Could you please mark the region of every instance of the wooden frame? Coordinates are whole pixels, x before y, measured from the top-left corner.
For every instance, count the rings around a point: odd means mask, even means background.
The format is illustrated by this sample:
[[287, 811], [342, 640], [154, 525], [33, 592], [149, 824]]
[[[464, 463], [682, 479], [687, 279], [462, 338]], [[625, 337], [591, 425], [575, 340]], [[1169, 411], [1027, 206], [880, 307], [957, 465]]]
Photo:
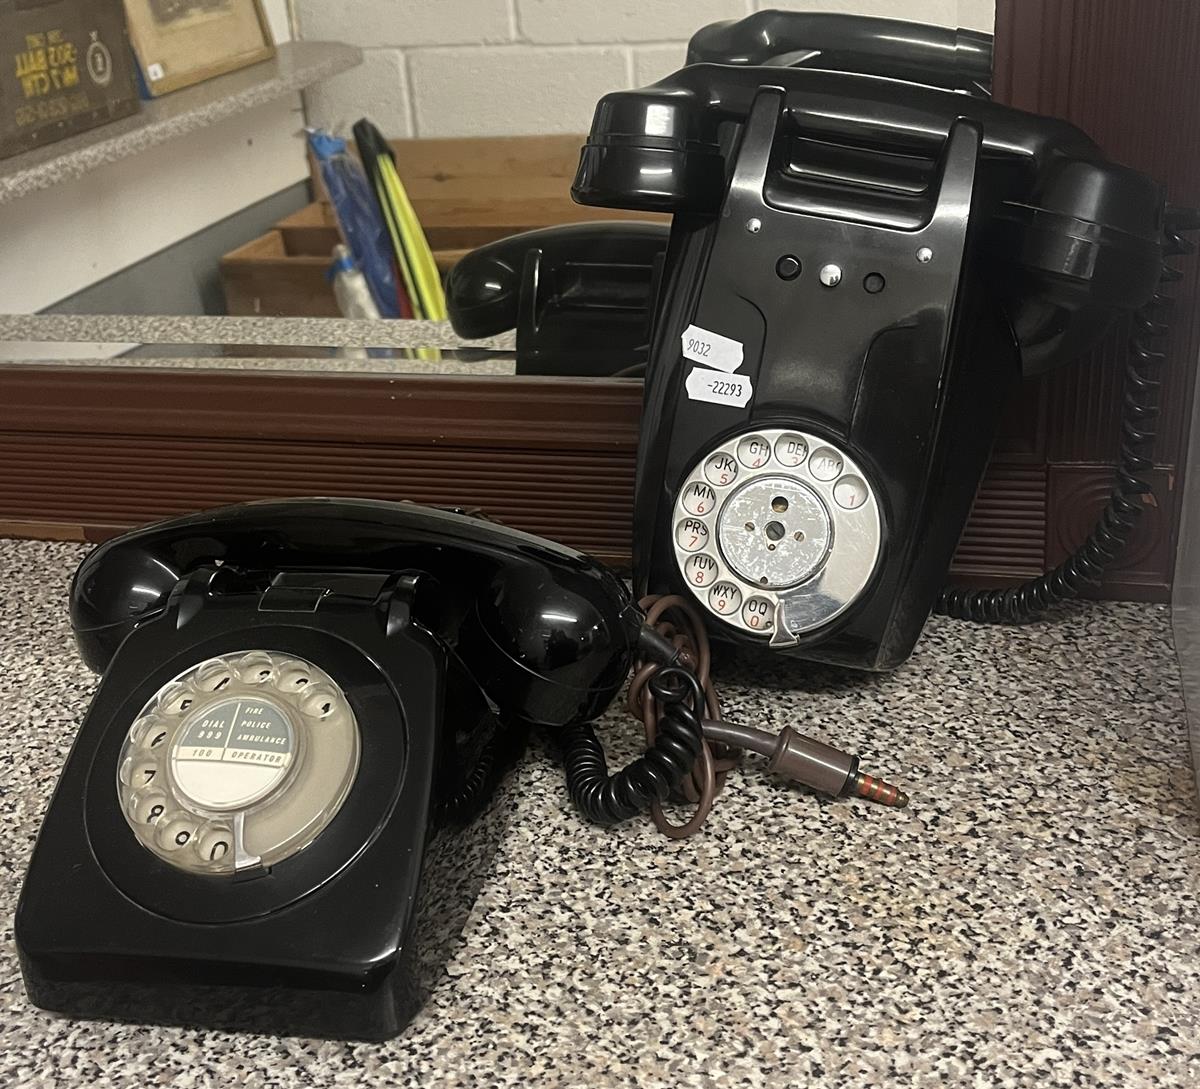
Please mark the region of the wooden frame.
[[[93, 538], [157, 517], [240, 499], [303, 494], [348, 494], [478, 505], [515, 526], [557, 538], [619, 564], [628, 562], [641, 392], [637, 383], [574, 379], [494, 379], [371, 375], [122, 370], [58, 367], [0, 369], [0, 532]], [[1065, 116], [1086, 130], [1115, 158], [1165, 181], [1176, 203], [1200, 205], [1200, 98], [1190, 94], [1192, 59], [1200, 45], [1200, 5], [1160, 0], [1111, 0], [1100, 7], [1073, 0], [999, 0], [995, 91], [999, 99], [1035, 111]], [[954, 573], [962, 581], [1001, 583], [1024, 578], [1059, 560], [1083, 538], [1107, 498], [1115, 449], [1125, 330], [1118, 330], [1093, 358], [1026, 386], [1010, 414], [957, 556]], [[1174, 333], [1166, 367], [1155, 466], [1156, 499], [1125, 556], [1103, 588], [1103, 596], [1163, 602], [1169, 598], [1200, 328], [1200, 260], [1184, 261]], [[446, 144], [444, 176], [477, 169], [476, 157]], [[563, 149], [549, 142], [546, 157], [561, 162]]]
[[[141, 71], [144, 85], [151, 96], [156, 97], [271, 58], [276, 52], [269, 23], [261, 0], [124, 0], [130, 37]], [[204, 13], [208, 7], [214, 9], [210, 16]]]
[[42, 367], [0, 368], [0, 464], [0, 535], [96, 540], [155, 518], [237, 501], [313, 494], [357, 496], [481, 507], [507, 524], [567, 542], [617, 566], [628, 566], [641, 385], [631, 381], [361, 375]]
[[[0, 368], [0, 401], [8, 409], [0, 433], [0, 535], [96, 541], [153, 519], [234, 502], [312, 494], [343, 495], [479, 507], [508, 525], [563, 541], [624, 570], [631, 564], [633, 491], [642, 393], [640, 382], [596, 379], [487, 378], [403, 375], [40, 367]], [[1049, 547], [1045, 503], [1027, 499], [1027, 475], [1038, 470], [992, 468], [981, 490], [952, 572], [960, 580], [1012, 581], [1043, 568]], [[1133, 561], [1114, 579], [1108, 595], [1141, 600], [1164, 600], [1167, 584], [1141, 574], [1139, 561], [1164, 535], [1161, 520], [1145, 519], [1132, 550]], [[1101, 505], [1103, 489], [1086, 497]]]

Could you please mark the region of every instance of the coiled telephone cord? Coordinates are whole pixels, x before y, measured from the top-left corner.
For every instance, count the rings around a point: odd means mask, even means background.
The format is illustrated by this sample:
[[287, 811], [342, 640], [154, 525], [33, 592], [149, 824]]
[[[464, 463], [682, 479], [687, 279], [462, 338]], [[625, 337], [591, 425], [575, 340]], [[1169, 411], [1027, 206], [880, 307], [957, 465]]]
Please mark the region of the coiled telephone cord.
[[[703, 621], [690, 604], [678, 595], [645, 598], [639, 603], [647, 618], [639, 642], [641, 657], [635, 664], [627, 699], [628, 711], [644, 725], [648, 752], [618, 774], [609, 776], [603, 749], [590, 724], [566, 730], [563, 757], [570, 797], [583, 814], [597, 823], [612, 824], [649, 809], [657, 829], [675, 840], [695, 834], [704, 823], [742, 748], [767, 757], [769, 771], [836, 797], [854, 795], [886, 806], [903, 807], [909, 799], [898, 787], [860, 771], [858, 758], [786, 727], [778, 733], [725, 721], [710, 675], [710, 647]], [[695, 806], [690, 819], [674, 825], [663, 812], [663, 803], [675, 795]]]
[[[677, 649], [682, 664], [693, 673], [703, 702], [703, 708], [697, 708], [694, 698], [689, 711], [699, 710], [704, 719], [720, 722], [722, 717], [719, 698], [710, 676], [711, 650], [705, 626], [699, 615], [682, 596], [648, 596], [639, 603], [647, 615], [647, 624]], [[727, 775], [738, 763], [736, 751], [704, 739], [690, 772], [679, 784], [680, 793], [695, 807], [692, 816], [683, 824], [673, 824], [664, 813], [661, 799], [651, 803], [651, 816], [658, 830], [670, 838], [685, 838], [697, 832], [706, 820], [716, 797], [723, 787]], [[660, 682], [662, 667], [655, 661], [642, 659], [636, 663], [625, 701], [630, 714], [642, 723], [648, 745], [655, 743], [662, 717], [677, 714], [674, 691], [668, 691], [666, 701]]]
[[[991, 590], [950, 587], [942, 591], [933, 610], [938, 614], [975, 622], [1012, 624], [1024, 622], [1060, 603], [1075, 598], [1089, 585], [1098, 584], [1106, 571], [1127, 546], [1153, 488], [1146, 475], [1153, 468], [1152, 445], [1156, 434], [1158, 371], [1166, 352], [1155, 345], [1170, 329], [1166, 316], [1176, 301], [1166, 290], [1183, 277], [1178, 268], [1165, 264], [1153, 299], [1136, 313], [1125, 370], [1120, 449], [1112, 494], [1095, 528], [1075, 552], [1055, 568], [1018, 586]], [[1200, 210], [1168, 210], [1164, 246], [1166, 259], [1195, 252], [1196, 246], [1183, 235], [1200, 229]]]
[[[576, 806], [589, 820], [610, 825], [650, 809], [656, 826], [673, 839], [693, 834], [704, 823], [725, 773], [735, 762], [717, 754], [704, 739], [702, 717], [720, 718], [719, 703], [709, 677], [709, 645], [701, 620], [681, 598], [645, 598], [640, 604], [647, 613], [647, 627], [676, 650], [678, 664], [665, 666], [658, 662], [638, 659], [629, 690], [628, 707], [643, 723], [649, 750], [621, 772], [609, 776], [604, 751], [590, 723], [571, 727], [563, 733], [563, 758], [569, 793]], [[696, 805], [696, 812], [686, 824], [677, 826], [667, 821], [661, 805], [680, 788]]]

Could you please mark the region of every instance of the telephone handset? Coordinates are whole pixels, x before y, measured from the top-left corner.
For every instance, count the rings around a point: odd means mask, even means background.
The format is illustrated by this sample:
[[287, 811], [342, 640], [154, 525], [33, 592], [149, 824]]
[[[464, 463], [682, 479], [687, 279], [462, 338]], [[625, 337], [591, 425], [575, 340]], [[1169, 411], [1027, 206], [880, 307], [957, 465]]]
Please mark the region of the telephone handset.
[[[452, 270], [447, 285], [448, 315], [459, 336], [478, 339], [515, 329], [518, 375], [640, 375], [648, 358], [650, 329], [669, 237], [668, 228], [656, 223], [598, 222], [540, 229], [501, 240], [472, 251]], [[764, 11], [737, 21], [715, 23], [695, 33], [688, 47], [687, 62], [820, 68], [880, 75], [988, 96], [993, 42], [989, 34], [900, 21], [843, 15]]]
[[625, 677], [626, 657], [639, 632], [640, 616], [623, 583], [604, 567], [578, 552], [477, 516], [411, 504], [349, 499], [312, 499], [251, 503], [168, 521], [109, 542], [88, 555], [74, 578], [71, 595], [71, 621], [82, 656], [91, 668], [102, 673], [129, 635], [179, 601], [181, 584], [207, 571], [202, 598], [217, 598], [236, 577], [263, 593], [261, 612], [277, 611], [274, 603], [296, 599], [313, 610], [342, 584], [336, 579], [306, 583], [310, 572], [420, 572], [438, 590], [421, 598], [413, 617], [468, 660], [485, 693], [503, 712], [531, 723], [555, 726], [589, 720], [606, 708]]
[[483, 338], [516, 328], [517, 374], [527, 375], [616, 375], [644, 364], [648, 355], [652, 308], [669, 234], [666, 224], [598, 222], [547, 228], [492, 242], [468, 254], [452, 270], [446, 286], [448, 312], [456, 332], [467, 339]]
[[687, 64], [714, 63], [747, 66], [783, 66], [862, 73], [990, 97], [993, 39], [990, 34], [896, 20], [839, 14], [765, 10], [739, 20], [714, 23], [698, 31], [689, 42]]
[[[601, 99], [572, 193], [582, 204], [676, 213], [648, 370], [635, 509], [635, 587], [638, 592], [685, 593], [701, 607], [718, 638], [855, 667], [886, 670], [907, 658], [933, 606], [998, 618], [1063, 595], [1094, 569], [1094, 548], [1078, 565], [1009, 598], [938, 599], [989, 453], [999, 411], [1017, 378], [1057, 366], [1090, 348], [1118, 314], [1153, 302], [1164, 258], [1164, 196], [1150, 179], [1111, 163], [1079, 129], [978, 98], [859, 74], [696, 64], [644, 90], [612, 93]], [[1103, 549], [1111, 549], [1127, 510], [1104, 528]]]

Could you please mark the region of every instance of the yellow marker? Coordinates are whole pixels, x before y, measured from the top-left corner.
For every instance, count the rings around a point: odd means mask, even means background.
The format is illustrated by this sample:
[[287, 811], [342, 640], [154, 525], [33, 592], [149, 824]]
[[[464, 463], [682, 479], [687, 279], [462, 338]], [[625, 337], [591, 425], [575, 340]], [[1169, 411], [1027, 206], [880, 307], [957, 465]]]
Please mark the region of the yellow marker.
[[448, 315], [440, 275], [431, 249], [392, 159], [384, 155], [380, 161], [384, 178], [397, 213], [401, 232], [413, 269], [413, 275], [422, 298], [422, 307], [428, 319], [445, 321]]

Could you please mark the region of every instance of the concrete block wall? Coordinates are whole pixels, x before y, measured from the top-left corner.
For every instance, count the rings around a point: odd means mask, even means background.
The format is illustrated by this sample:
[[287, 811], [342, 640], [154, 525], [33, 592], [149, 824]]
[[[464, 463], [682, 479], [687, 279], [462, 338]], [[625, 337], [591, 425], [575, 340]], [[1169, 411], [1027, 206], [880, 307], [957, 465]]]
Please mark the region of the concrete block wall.
[[709, 22], [742, 17], [759, 8], [846, 12], [992, 30], [995, 0], [548, 0], [292, 0], [297, 35], [312, 40], [344, 40], [366, 48], [366, 61], [361, 68], [330, 81], [305, 96], [312, 123], [344, 129], [362, 116], [370, 116], [390, 137], [419, 137], [586, 132], [598, 97], [611, 90], [645, 85], [682, 66], [690, 34]]

